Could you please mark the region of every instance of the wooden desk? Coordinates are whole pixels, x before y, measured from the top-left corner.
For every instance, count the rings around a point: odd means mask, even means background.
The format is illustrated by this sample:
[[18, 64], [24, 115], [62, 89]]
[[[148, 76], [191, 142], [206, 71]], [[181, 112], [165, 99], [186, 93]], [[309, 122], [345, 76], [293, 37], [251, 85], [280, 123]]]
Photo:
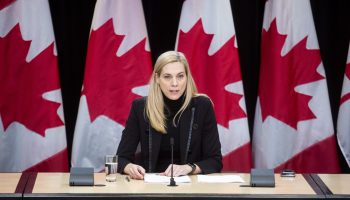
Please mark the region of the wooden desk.
[[319, 179], [325, 184], [319, 184], [323, 189], [324, 193], [325, 193], [327, 198], [341, 198], [350, 199], [350, 174], [318, 174]]
[[22, 194], [24, 190], [26, 180], [27, 176], [22, 176], [22, 173], [0, 173], [0, 199], [22, 199]]
[[[294, 178], [282, 178], [276, 174], [276, 188], [262, 188], [240, 187], [241, 183], [197, 183], [197, 176], [191, 176], [192, 183], [178, 183], [178, 187], [169, 187], [165, 184], [146, 183], [142, 180], [130, 180], [130, 183], [125, 179], [125, 175], [118, 175], [117, 182], [110, 183], [105, 181], [105, 175], [102, 173], [95, 173], [95, 184], [106, 184], [102, 187], [98, 186], [91, 187], [87, 186], [69, 186], [69, 173], [38, 173], [31, 191], [26, 190], [24, 194], [24, 199], [112, 199], [167, 199], [171, 198], [178, 199], [218, 199], [241, 198], [257, 199], [264, 198], [289, 198], [293, 199], [297, 198], [312, 199], [324, 198], [324, 195], [316, 193], [314, 189], [310, 186], [304, 176], [299, 174]], [[238, 174], [247, 182], [243, 184], [248, 184], [250, 179], [249, 174]]]

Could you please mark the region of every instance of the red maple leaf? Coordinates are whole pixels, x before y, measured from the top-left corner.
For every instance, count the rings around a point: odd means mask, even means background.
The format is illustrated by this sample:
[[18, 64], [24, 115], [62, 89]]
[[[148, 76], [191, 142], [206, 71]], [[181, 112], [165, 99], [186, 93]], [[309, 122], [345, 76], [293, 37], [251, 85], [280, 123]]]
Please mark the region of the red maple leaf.
[[26, 58], [31, 41], [23, 41], [18, 23], [4, 38], [0, 38], [0, 89], [1, 93], [0, 102], [0, 112], [5, 131], [11, 123], [16, 121], [22, 124], [31, 130], [43, 136], [46, 129], [63, 125], [63, 123], [57, 114], [57, 110], [60, 104], [52, 101], [45, 100], [42, 95], [47, 92], [61, 88], [59, 85], [57, 62], [56, 56], [53, 53], [54, 47], [53, 43], [38, 55], [31, 61], [27, 63]]
[[0, 10], [1, 10], [13, 3], [15, 0], [1, 0], [0, 3]]
[[[350, 93], [345, 93], [341, 98], [340, 103], [341, 101], [341, 104], [349, 100], [350, 98]], [[346, 78], [350, 80], [350, 64], [349, 62], [346, 66], [345, 73]]]
[[[346, 66], [345, 71], [345, 75], [350, 81], [350, 63], [347, 63]], [[350, 49], [349, 50], [350, 52]]]
[[92, 122], [100, 115], [104, 115], [123, 125], [125, 125], [131, 105], [132, 101], [139, 96], [131, 92], [133, 88], [139, 86], [146, 85], [152, 72], [152, 65], [150, 53], [145, 50], [145, 46], [146, 38], [141, 41], [119, 58], [116, 53], [125, 36], [117, 35], [114, 32], [112, 18], [97, 30], [91, 32], [88, 50], [86, 70], [83, 93], [86, 95]]
[[278, 33], [276, 25], [276, 19], [271, 24], [270, 29], [267, 31], [263, 30], [262, 37], [261, 63], [260, 76], [260, 83], [259, 94], [261, 105], [262, 117], [264, 121], [269, 116], [271, 116], [282, 121], [295, 129], [298, 122], [304, 120], [313, 119], [315, 116], [307, 105], [312, 98], [313, 97], [296, 92], [295, 88], [300, 85], [324, 79], [316, 70], [321, 62], [319, 50], [312, 50], [306, 49], [306, 45], [307, 37], [306, 37], [293, 47], [285, 56], [281, 56], [281, 51], [287, 36]]
[[218, 123], [227, 128], [230, 120], [246, 117], [246, 115], [239, 105], [242, 95], [232, 93], [225, 90], [225, 86], [231, 83], [234, 83], [241, 80], [240, 68], [237, 48], [234, 47], [234, 43], [235, 37], [233, 37], [228, 41], [214, 54], [212, 56], [208, 55], [208, 50], [214, 34], [206, 34], [204, 31], [201, 19], [200, 18], [187, 34], [180, 30], [178, 50], [185, 54], [189, 62], [190, 68], [200, 93], [205, 93], [212, 99], [216, 116]]

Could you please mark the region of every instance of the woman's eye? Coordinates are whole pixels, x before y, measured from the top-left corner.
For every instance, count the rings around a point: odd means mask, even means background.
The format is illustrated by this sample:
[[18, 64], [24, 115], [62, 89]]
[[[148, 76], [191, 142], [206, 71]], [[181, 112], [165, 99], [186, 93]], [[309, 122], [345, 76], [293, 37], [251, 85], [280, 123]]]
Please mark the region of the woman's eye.
[[167, 80], [171, 79], [171, 76], [163, 76], [163, 78]]

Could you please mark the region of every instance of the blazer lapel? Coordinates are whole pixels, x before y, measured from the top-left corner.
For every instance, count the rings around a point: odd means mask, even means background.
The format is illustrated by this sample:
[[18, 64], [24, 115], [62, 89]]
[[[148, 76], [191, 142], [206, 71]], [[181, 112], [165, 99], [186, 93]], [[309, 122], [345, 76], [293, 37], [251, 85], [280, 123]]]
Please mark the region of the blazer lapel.
[[186, 152], [188, 143], [190, 127], [191, 123], [191, 115], [192, 115], [191, 111], [193, 106], [191, 102], [190, 104], [186, 110], [183, 113], [180, 120], [180, 155], [181, 163], [183, 164], [187, 163], [188, 158], [186, 154], [189, 152]]
[[156, 164], [158, 160], [159, 151], [160, 149], [160, 145], [161, 141], [162, 133], [160, 133], [156, 131], [152, 128], [151, 135], [151, 149], [152, 147], [151, 156], [151, 164], [152, 168], [151, 172], [154, 172], [155, 170]]

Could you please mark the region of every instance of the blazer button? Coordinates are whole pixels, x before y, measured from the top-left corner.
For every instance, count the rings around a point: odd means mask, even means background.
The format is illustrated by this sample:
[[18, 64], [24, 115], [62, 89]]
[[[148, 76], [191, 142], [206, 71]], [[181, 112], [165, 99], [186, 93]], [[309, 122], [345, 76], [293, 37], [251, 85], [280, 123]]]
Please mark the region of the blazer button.
[[193, 128], [195, 131], [198, 127], [198, 124], [196, 123], [193, 124]]

